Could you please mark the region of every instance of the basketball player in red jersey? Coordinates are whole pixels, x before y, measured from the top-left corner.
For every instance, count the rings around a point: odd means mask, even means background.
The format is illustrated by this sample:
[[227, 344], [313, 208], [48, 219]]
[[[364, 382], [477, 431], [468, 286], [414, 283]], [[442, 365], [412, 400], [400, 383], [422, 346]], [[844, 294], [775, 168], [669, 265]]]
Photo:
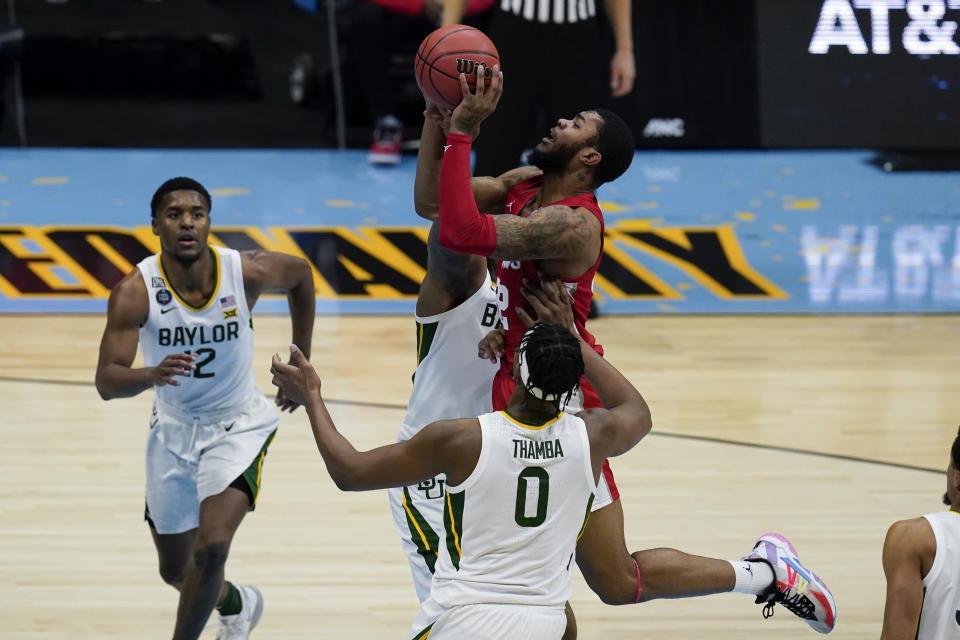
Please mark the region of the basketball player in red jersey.
[[[464, 99], [450, 115], [428, 104], [418, 163], [415, 199], [439, 208], [439, 242], [450, 250], [490, 257], [499, 260], [497, 287], [505, 341], [493, 390], [493, 409], [502, 411], [512, 390], [513, 355], [524, 327], [517, 310], [536, 318], [536, 311], [524, 293], [524, 282], [539, 284], [541, 274], [563, 282], [573, 301], [574, 324], [581, 335], [599, 354], [602, 350], [585, 328], [594, 277], [603, 251], [604, 221], [594, 193], [601, 184], [616, 179], [628, 168], [635, 150], [630, 131], [617, 115], [602, 109], [580, 112], [571, 119], [560, 119], [529, 157], [534, 166], [518, 168], [494, 178], [470, 176], [470, 147], [482, 121], [494, 111], [503, 87], [503, 73], [495, 66], [487, 88], [483, 68], [477, 67], [476, 91], [471, 91], [463, 74], [460, 78]], [[625, 540], [622, 508], [610, 468], [605, 463], [601, 483], [608, 486], [608, 499], [602, 502], [603, 486], [599, 486], [593, 511], [577, 547], [577, 562], [588, 584], [607, 604], [628, 604], [660, 598], [678, 598], [733, 591], [752, 594], [771, 610], [776, 601], [823, 634], [833, 629], [836, 609], [822, 582], [801, 566], [791, 543], [773, 533], [760, 537], [749, 555], [735, 562], [690, 555], [674, 549], [655, 549], [629, 553]], [[593, 390], [582, 381], [581, 409], [601, 406]]]

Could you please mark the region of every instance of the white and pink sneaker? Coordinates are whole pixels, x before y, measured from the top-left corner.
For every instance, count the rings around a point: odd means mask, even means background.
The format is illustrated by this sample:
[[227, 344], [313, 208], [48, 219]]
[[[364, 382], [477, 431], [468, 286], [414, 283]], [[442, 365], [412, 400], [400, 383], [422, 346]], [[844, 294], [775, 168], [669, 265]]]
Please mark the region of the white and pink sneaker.
[[750, 554], [741, 559], [745, 561], [767, 562], [773, 570], [775, 578], [768, 590], [757, 596], [757, 604], [765, 604], [762, 615], [766, 618], [772, 617], [774, 605], [779, 604], [807, 622], [810, 627], [820, 633], [826, 634], [833, 630], [837, 614], [836, 605], [831, 592], [818, 576], [802, 565], [792, 544], [783, 536], [773, 533], [767, 533], [759, 538]]

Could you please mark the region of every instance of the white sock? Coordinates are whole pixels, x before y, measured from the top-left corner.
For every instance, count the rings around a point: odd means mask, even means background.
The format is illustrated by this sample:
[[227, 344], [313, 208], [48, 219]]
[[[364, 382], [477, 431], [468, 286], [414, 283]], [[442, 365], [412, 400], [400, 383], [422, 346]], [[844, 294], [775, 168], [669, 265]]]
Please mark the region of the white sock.
[[739, 561], [729, 561], [734, 570], [736, 580], [733, 592], [758, 595], [767, 589], [774, 582], [774, 574], [772, 569], [767, 563], [759, 561]]

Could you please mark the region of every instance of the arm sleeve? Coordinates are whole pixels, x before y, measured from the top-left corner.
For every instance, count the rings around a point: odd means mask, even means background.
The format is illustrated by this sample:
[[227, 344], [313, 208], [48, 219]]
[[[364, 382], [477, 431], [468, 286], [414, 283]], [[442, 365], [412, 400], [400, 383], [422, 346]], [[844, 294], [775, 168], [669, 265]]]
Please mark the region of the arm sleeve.
[[450, 250], [458, 252], [486, 256], [490, 256], [497, 247], [496, 231], [493, 216], [480, 214], [476, 204], [470, 182], [470, 162], [471, 136], [452, 133], [447, 136], [447, 146], [442, 163], [439, 184], [439, 229], [438, 238], [441, 245]]
[[423, 0], [369, 0], [391, 11], [407, 15], [414, 16], [420, 15], [423, 11]]
[[465, 16], [473, 16], [484, 12], [493, 7], [493, 0], [469, 0], [465, 10]]

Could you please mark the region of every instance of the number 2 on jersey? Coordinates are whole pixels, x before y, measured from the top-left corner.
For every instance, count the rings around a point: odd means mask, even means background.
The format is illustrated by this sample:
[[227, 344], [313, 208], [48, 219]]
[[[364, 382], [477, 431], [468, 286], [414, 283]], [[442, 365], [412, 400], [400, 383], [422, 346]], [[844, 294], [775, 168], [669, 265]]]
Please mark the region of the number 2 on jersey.
[[[518, 474], [518, 479], [515, 510], [515, 520], [520, 527], [536, 527], [542, 525], [546, 518], [549, 488], [549, 476], [546, 470], [541, 467], [532, 466], [526, 468]], [[534, 516], [527, 516], [527, 492], [529, 479], [538, 479], [538, 489], [536, 505], [536, 511]]]
[[[195, 362], [195, 368], [193, 372], [193, 377], [198, 378], [207, 378], [212, 377], [216, 374], [213, 372], [204, 372], [202, 368], [212, 362], [216, 356], [216, 351], [211, 348], [198, 348], [195, 352], [198, 356], [203, 358]], [[188, 354], [195, 353], [188, 350], [189, 351], [184, 352]]]

